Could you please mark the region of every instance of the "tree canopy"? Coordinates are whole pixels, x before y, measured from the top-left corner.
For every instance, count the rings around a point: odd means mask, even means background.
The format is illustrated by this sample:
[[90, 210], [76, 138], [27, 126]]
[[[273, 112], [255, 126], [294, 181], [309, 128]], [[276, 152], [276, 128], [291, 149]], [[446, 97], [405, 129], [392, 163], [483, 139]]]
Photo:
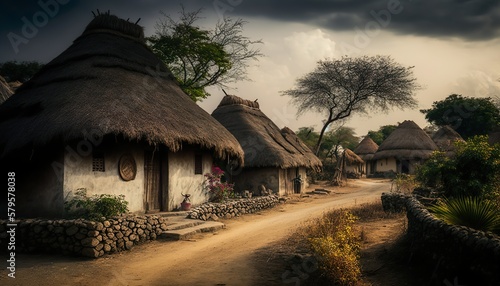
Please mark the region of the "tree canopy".
[[224, 87], [231, 82], [246, 79], [246, 70], [249, 60], [256, 59], [262, 55], [259, 49], [251, 48], [255, 44], [260, 44], [261, 40], [252, 40], [242, 35], [244, 20], [225, 17], [219, 21], [212, 30], [203, 29], [195, 25], [196, 21], [200, 19], [201, 10], [187, 13], [182, 6], [179, 19], [175, 20], [168, 15], [163, 14], [164, 18], [157, 23], [155, 35], [147, 38], [149, 45], [153, 51], [170, 69], [176, 78], [181, 88], [195, 101], [206, 98], [210, 95], [204, 88], [214, 85]]
[[43, 64], [35, 61], [24, 61], [20, 62], [14, 61], [9, 61], [0, 64], [0, 74], [9, 82], [15, 81], [19, 81], [23, 83], [27, 81], [36, 73], [43, 67]]
[[500, 125], [500, 111], [495, 105], [491, 98], [481, 98], [465, 97], [461, 95], [453, 94], [443, 100], [434, 102], [432, 108], [420, 110], [424, 114], [426, 119], [432, 124], [439, 126], [449, 125], [465, 139], [470, 138], [476, 135], [486, 135]]
[[413, 67], [403, 67], [388, 56], [365, 56], [356, 58], [346, 57], [335, 60], [323, 60], [318, 62], [317, 66], [313, 71], [298, 79], [294, 89], [282, 91], [282, 95], [288, 95], [292, 97], [292, 101], [298, 108], [298, 116], [310, 110], [327, 115], [315, 147], [316, 154], [318, 154], [322, 139], [326, 130], [331, 123], [346, 118], [355, 113], [367, 113], [367, 111], [386, 111], [393, 107], [402, 108], [416, 107], [417, 104], [413, 94], [419, 87], [413, 74]]
[[[355, 132], [353, 128], [344, 126], [340, 126], [337, 128], [329, 131], [325, 133], [324, 138], [320, 147], [320, 150], [317, 156], [323, 160], [334, 157], [337, 158], [340, 154], [342, 150], [347, 148], [352, 150], [356, 147], [359, 142], [359, 138], [355, 136]], [[318, 132], [314, 131], [314, 128], [310, 127], [302, 127], [296, 132], [297, 136], [312, 150], [313, 150], [319, 136]]]

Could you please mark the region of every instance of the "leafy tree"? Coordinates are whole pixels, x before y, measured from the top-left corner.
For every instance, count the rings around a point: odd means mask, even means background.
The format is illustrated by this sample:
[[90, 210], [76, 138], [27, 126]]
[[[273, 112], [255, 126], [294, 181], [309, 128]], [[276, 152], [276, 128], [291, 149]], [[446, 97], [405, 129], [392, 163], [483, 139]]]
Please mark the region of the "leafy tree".
[[368, 136], [376, 143], [379, 145], [397, 128], [397, 125], [384, 125], [379, 128], [379, 130], [375, 131], [371, 130], [368, 132]]
[[153, 51], [170, 69], [179, 83], [181, 88], [195, 101], [206, 98], [210, 95], [204, 88], [214, 85], [225, 87], [228, 83], [240, 80], [247, 79], [245, 74], [248, 61], [262, 55], [259, 50], [250, 47], [255, 44], [260, 44], [261, 40], [255, 41], [242, 35], [244, 21], [240, 19], [234, 20], [226, 16], [217, 23], [213, 30], [205, 30], [195, 25], [196, 21], [200, 19], [201, 10], [187, 13], [182, 6], [179, 20], [175, 20], [168, 15], [164, 14], [164, 18], [157, 23], [155, 35], [147, 38], [149, 45]]
[[414, 91], [420, 87], [413, 76], [413, 67], [403, 67], [387, 56], [364, 56], [357, 58], [343, 57], [337, 60], [327, 60], [319, 61], [317, 67], [311, 72], [297, 80], [295, 89], [285, 90], [282, 94], [291, 96], [293, 103], [298, 106], [298, 116], [307, 111], [312, 111], [325, 114], [327, 116], [314, 149], [318, 155], [324, 134], [330, 124], [336, 121], [346, 118], [355, 113], [366, 113], [368, 109], [387, 111], [392, 107], [405, 108], [417, 106], [414, 97]]
[[[359, 138], [355, 136], [355, 132], [353, 128], [349, 127], [341, 126], [336, 129], [332, 130], [325, 133], [324, 138], [320, 147], [320, 151], [317, 156], [321, 159], [325, 159], [334, 157], [336, 158], [341, 153], [341, 149], [345, 148], [354, 149], [359, 142]], [[319, 136], [318, 132], [314, 131], [314, 128], [310, 127], [301, 127], [296, 133], [299, 138], [309, 147], [313, 150]]]
[[491, 98], [481, 98], [465, 97], [461, 95], [453, 94], [443, 100], [434, 102], [432, 108], [420, 110], [424, 115], [426, 119], [431, 123], [440, 126], [449, 125], [465, 139], [478, 135], [486, 135], [500, 125], [500, 111], [495, 105]]
[[43, 64], [35, 61], [25, 61], [21, 62], [13, 61], [9, 61], [0, 64], [0, 73], [8, 82], [15, 81], [26, 82], [36, 73], [43, 67]]

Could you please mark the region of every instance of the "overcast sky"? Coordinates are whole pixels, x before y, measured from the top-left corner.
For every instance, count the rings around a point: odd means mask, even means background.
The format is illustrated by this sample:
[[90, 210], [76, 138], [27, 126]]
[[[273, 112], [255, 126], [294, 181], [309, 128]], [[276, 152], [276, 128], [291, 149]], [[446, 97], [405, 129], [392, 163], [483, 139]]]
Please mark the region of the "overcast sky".
[[[368, 55], [389, 55], [404, 66], [415, 66], [414, 71], [418, 81], [424, 88], [418, 91], [416, 97], [419, 102], [419, 108], [414, 110], [395, 110], [387, 114], [371, 112], [367, 115], [353, 116], [345, 125], [355, 128], [358, 136], [364, 136], [368, 130], [377, 130], [381, 125], [394, 124], [409, 119], [424, 127], [428, 124], [418, 109], [429, 108], [434, 101], [443, 99], [453, 93], [477, 97], [500, 96], [500, 1], [456, 0], [408, 0], [404, 1], [388, 0], [325, 0], [309, 1], [301, 0], [279, 1], [249, 0], [182, 1], [188, 10], [204, 8], [203, 19], [199, 24], [210, 28], [222, 17], [241, 18], [248, 22], [243, 33], [253, 39], [261, 39], [264, 43], [258, 47], [266, 55], [257, 62], [252, 62], [247, 75], [253, 81], [234, 83], [228, 92], [250, 100], [259, 99], [261, 109], [280, 127], [287, 126], [295, 130], [303, 126], [313, 126], [319, 131], [324, 115], [307, 113], [297, 119], [295, 106], [289, 104], [290, 97], [280, 96], [280, 91], [293, 88], [296, 79], [313, 70], [318, 60], [329, 58], [335, 59], [345, 55], [353, 56]], [[178, 1], [147, 0], [143, 1], [52, 0], [22, 1], [2, 1], [1, 18], [1, 31], [0, 62], [11, 60], [33, 60], [48, 62], [66, 49], [92, 19], [92, 10], [108, 11], [120, 17], [134, 21], [139, 18], [147, 36], [155, 32], [154, 25], [161, 17], [160, 11], [175, 15], [180, 8]], [[209, 88], [212, 96], [199, 104], [210, 114], [224, 95], [219, 88]]]

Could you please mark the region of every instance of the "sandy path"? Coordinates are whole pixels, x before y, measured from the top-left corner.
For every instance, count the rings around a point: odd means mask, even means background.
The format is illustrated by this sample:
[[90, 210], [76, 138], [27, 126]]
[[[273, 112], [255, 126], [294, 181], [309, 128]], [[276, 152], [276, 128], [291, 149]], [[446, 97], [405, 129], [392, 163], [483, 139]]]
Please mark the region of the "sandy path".
[[[252, 258], [257, 250], [285, 238], [290, 232], [306, 220], [319, 215], [327, 209], [345, 207], [379, 199], [382, 192], [389, 190], [390, 182], [377, 180], [358, 180], [353, 187], [338, 189], [339, 194], [308, 199], [304, 202], [279, 206], [273, 210], [263, 212], [262, 215], [255, 214], [247, 215], [237, 219], [225, 221], [227, 227], [215, 235], [209, 234], [198, 240], [169, 242], [160, 241], [136, 247], [130, 252], [125, 252], [97, 260], [85, 260], [55, 256], [49, 257], [45, 256], [19, 255], [19, 266], [15, 285], [29, 285], [36, 281], [36, 285], [240, 285], [268, 285], [274, 283], [263, 281], [263, 276], [255, 268]], [[8, 280], [2, 275], [0, 284], [8, 285], [15, 281]], [[281, 273], [275, 273], [279, 278]]]

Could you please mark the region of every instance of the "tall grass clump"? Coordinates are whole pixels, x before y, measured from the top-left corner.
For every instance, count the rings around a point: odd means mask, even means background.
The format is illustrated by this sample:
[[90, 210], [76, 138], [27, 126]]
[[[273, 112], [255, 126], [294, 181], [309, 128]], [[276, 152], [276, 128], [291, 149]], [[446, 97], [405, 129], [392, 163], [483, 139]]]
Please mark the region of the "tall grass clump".
[[430, 211], [434, 213], [437, 217], [450, 224], [466, 226], [478, 230], [494, 232], [498, 234], [500, 233], [500, 215], [498, 206], [494, 202], [474, 197], [456, 197], [458, 198], [444, 199], [442, 200], [435, 205], [430, 207]]
[[355, 285], [359, 279], [361, 274], [359, 258], [360, 244], [359, 238], [356, 234], [354, 227], [355, 222], [357, 218], [349, 211], [345, 209], [341, 209], [328, 212], [321, 217], [313, 221], [303, 229], [303, 235], [306, 236], [310, 247], [319, 261], [319, 266], [322, 272], [333, 284], [340, 285]]

